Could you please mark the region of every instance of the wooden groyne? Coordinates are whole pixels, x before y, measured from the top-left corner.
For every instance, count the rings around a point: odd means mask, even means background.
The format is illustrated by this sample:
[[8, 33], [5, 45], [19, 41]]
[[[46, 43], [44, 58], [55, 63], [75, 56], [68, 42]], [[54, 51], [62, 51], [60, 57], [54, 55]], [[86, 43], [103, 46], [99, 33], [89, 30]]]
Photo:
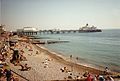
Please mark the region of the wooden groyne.
[[70, 41], [56, 41], [52, 40], [42, 41], [34, 41], [36, 40], [32, 41], [32, 44], [49, 44], [62, 43], [66, 43]]

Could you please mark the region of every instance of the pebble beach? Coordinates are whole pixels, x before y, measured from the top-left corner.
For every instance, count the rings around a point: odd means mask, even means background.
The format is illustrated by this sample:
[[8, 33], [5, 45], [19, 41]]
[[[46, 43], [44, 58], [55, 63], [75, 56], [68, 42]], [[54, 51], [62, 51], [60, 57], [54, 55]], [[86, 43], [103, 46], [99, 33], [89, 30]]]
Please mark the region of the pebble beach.
[[[24, 64], [27, 63], [31, 68], [31, 70], [27, 71], [22, 71], [18, 70], [22, 67], [18, 66], [15, 66], [11, 65], [13, 71], [14, 71], [23, 76], [30, 81], [42, 81], [47, 80], [45, 81], [58, 80], [69, 80], [74, 79], [74, 80], [78, 78], [79, 76], [79, 79], [84, 80], [86, 77], [83, 76], [85, 72], [89, 72], [95, 76], [96, 75], [103, 74], [103, 71], [89, 67], [76, 64], [72, 62], [71, 61], [70, 59], [66, 60], [65, 58], [58, 54], [49, 50], [41, 45], [28, 43], [24, 42], [19, 42], [18, 44], [18, 48], [22, 49], [23, 51], [24, 49], [24, 56], [26, 57], [27, 61], [22, 61], [20, 62]], [[62, 72], [61, 69], [63, 68], [65, 67], [67, 68], [68, 72]], [[33, 50], [30, 50], [31, 49]], [[36, 53], [37, 52], [39, 53]]]

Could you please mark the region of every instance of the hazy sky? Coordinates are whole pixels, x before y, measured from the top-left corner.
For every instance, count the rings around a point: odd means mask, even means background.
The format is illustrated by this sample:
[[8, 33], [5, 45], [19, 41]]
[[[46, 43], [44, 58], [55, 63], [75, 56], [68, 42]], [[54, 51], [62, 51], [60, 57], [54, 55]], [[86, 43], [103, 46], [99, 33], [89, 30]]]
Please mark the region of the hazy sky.
[[89, 22], [90, 25], [94, 25], [99, 27], [97, 28], [120, 28], [120, 0], [1, 0], [2, 8], [2, 24], [5, 24], [7, 28], [11, 30], [24, 27], [26, 26], [30, 26], [35, 27], [39, 29], [52, 29], [56, 28], [63, 29], [77, 29], [82, 26]]
[[0, 1], [0, 25], [1, 23], [1, 17], [2, 19], [1, 14], [1, 0]]

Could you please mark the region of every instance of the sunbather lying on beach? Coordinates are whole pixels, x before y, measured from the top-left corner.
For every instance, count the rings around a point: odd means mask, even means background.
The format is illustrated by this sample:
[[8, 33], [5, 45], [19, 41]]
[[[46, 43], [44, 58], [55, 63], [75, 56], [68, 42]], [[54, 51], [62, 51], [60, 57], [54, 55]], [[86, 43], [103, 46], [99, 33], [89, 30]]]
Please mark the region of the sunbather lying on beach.
[[29, 45], [29, 51], [33, 51], [32, 46]]
[[71, 71], [66, 67], [59, 69], [63, 72], [67, 72], [66, 73]]
[[22, 55], [20, 55], [20, 61], [27, 61], [26, 57]]
[[38, 50], [37, 52], [36, 50], [36, 54], [39, 54]]
[[21, 71], [27, 71], [31, 69], [31, 67], [27, 67], [29, 66], [27, 64], [23, 65], [21, 63], [20, 67], [21, 65]]
[[27, 54], [30, 56], [33, 54], [31, 53], [32, 54]]

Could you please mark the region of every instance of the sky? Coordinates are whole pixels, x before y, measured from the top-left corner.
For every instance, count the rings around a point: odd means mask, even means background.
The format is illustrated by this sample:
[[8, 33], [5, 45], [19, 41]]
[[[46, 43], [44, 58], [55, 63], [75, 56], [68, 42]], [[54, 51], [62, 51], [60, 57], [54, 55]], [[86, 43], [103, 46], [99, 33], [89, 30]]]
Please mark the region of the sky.
[[25, 27], [35, 27], [35, 28], [43, 30], [44, 29], [78, 29], [83, 26], [87, 23], [91, 26], [92, 25], [96, 26], [99, 28], [103, 29], [120, 28], [120, 0], [0, 0], [1, 2], [1, 21], [0, 23], [6, 25], [7, 30], [14, 30], [19, 29]]
[[0, 25], [1, 23], [1, 17], [2, 19], [1, 14], [1, 0], [0, 1]]

